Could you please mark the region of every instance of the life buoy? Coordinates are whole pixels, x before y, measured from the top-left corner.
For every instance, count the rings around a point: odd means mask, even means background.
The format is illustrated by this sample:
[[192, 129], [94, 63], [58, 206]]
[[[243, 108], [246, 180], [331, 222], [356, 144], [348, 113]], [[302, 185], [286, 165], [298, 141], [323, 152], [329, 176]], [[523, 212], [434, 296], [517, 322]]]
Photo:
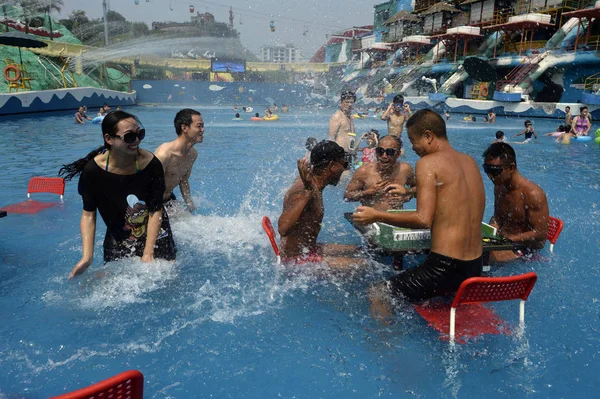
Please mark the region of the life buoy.
[[481, 87], [480, 88], [480, 96], [483, 97], [487, 97], [489, 92], [487, 86], [483, 86]]
[[[19, 68], [15, 65], [9, 65], [4, 68], [3, 73], [4, 76], [7, 81], [12, 82], [17, 82], [21, 77], [21, 73]], [[14, 71], [15, 76], [11, 76], [8, 71]]]

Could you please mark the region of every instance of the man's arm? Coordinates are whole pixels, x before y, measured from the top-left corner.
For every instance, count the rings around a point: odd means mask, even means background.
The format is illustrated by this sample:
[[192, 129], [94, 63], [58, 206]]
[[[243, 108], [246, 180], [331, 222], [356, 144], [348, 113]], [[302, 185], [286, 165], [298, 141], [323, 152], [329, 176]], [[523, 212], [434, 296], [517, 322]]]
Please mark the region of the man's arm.
[[285, 237], [291, 233], [300, 219], [306, 207], [315, 194], [317, 196], [318, 191], [302, 189], [287, 195], [284, 201], [283, 211], [278, 221], [278, 231], [281, 237]]
[[383, 113], [380, 118], [382, 120], [387, 120], [389, 119], [389, 115], [393, 106], [393, 103], [390, 103], [387, 109]]
[[195, 208], [191, 195], [191, 192], [189, 182], [189, 178], [191, 175], [192, 169], [198, 155], [196, 150], [192, 148], [193, 152], [193, 159], [191, 159], [189, 170], [186, 173], [180, 180], [179, 184], [181, 193], [184, 201], [189, 211], [193, 212]]
[[437, 200], [437, 190], [435, 182], [435, 169], [430, 160], [423, 158], [417, 162], [416, 167], [417, 201], [417, 208], [415, 212], [404, 212], [396, 213], [380, 212], [368, 207], [358, 207], [356, 212], [353, 214], [353, 218], [357, 223], [366, 224], [377, 222], [382, 222], [394, 225], [400, 227], [419, 229], [427, 229], [431, 227], [436, 208]]
[[358, 169], [355, 173], [348, 185], [344, 194], [344, 199], [351, 202], [360, 201], [377, 195], [384, 191], [389, 182], [384, 180], [380, 180], [371, 187], [365, 190], [365, 171]]

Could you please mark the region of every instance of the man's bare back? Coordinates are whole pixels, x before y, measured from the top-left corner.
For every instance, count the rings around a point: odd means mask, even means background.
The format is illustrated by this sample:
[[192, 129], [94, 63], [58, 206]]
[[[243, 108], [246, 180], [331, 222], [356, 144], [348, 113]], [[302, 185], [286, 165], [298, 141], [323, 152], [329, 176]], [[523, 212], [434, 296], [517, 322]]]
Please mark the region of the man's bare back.
[[[282, 216], [279, 221], [279, 230], [281, 237], [280, 249], [282, 257], [294, 257], [303, 253], [307, 250], [312, 250], [316, 248], [317, 244], [317, 238], [320, 231], [324, 213], [322, 194], [320, 190], [307, 190], [302, 179], [298, 176], [284, 197]], [[297, 221], [291, 228], [287, 227], [283, 219], [290, 209], [297, 205], [298, 202], [305, 204]]]
[[461, 260], [472, 260], [482, 255], [482, 245], [480, 229], [485, 205], [485, 195], [483, 183], [479, 168], [472, 157], [449, 148], [449, 149], [425, 156], [417, 162], [417, 209], [420, 202], [435, 200], [434, 214], [432, 219], [431, 230], [432, 242], [431, 251], [442, 255]]

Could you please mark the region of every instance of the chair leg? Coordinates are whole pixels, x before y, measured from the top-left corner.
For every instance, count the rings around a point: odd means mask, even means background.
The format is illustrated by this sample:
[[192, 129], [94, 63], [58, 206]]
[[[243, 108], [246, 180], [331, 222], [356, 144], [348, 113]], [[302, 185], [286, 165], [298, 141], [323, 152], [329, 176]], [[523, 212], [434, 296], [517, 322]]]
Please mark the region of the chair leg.
[[554, 244], [551, 243], [549, 249], [551, 254], [552, 252], [553, 254], [553, 250]]
[[456, 308], [452, 307], [450, 310], [450, 324], [449, 328], [450, 328], [449, 332], [450, 344], [454, 344], [455, 336], [455, 322], [456, 312]]

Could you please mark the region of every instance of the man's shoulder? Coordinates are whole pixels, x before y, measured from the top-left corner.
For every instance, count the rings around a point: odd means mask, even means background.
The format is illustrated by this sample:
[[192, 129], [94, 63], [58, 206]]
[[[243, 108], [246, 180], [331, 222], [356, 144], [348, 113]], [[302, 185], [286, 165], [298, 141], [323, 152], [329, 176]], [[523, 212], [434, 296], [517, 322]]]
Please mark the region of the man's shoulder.
[[523, 188], [522, 191], [524, 195], [528, 198], [536, 198], [541, 197], [545, 198], [546, 197], [546, 193], [545, 192], [539, 185], [532, 181], [526, 178], [524, 178]]

